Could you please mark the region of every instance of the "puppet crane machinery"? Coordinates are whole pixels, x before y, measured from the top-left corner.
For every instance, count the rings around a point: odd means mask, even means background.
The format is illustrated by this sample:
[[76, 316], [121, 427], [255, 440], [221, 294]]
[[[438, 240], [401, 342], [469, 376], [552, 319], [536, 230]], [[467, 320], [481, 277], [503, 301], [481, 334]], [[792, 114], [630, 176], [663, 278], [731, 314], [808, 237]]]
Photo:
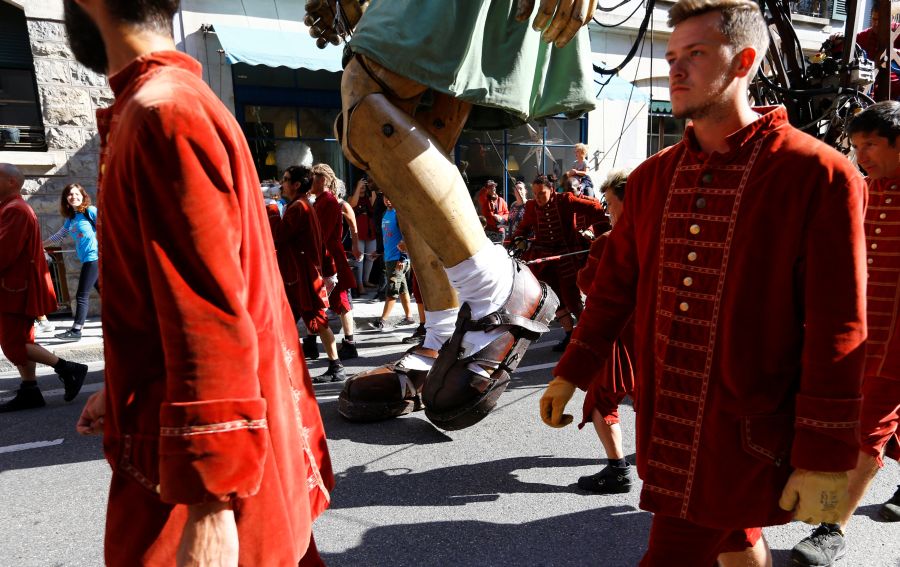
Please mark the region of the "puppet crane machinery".
[[[877, 34], [879, 53], [867, 53], [854, 43], [852, 49], [842, 49], [842, 38], [854, 38], [862, 28], [865, 0], [848, 0], [844, 33], [826, 40], [818, 53], [808, 56], [802, 52], [800, 42], [791, 21], [790, 0], [758, 0], [769, 25], [771, 40], [769, 51], [751, 88], [750, 95], [756, 105], [784, 104], [792, 124], [846, 153], [850, 150], [844, 129], [850, 119], [857, 113], [874, 102], [871, 86], [877, 81], [880, 98], [897, 98], [900, 93], [890, 93], [890, 65], [900, 66], [900, 55], [897, 50], [885, 48], [893, 44], [900, 29], [891, 31], [892, 14], [899, 12], [896, 2], [882, 1], [877, 7], [879, 15]], [[321, 48], [328, 42], [336, 45], [349, 38], [368, 1], [350, 0], [312, 0], [307, 2], [307, 13], [329, 14], [315, 19], [308, 16], [305, 22]], [[619, 65], [609, 68], [594, 65], [595, 71], [602, 75], [618, 74], [633, 58], [642, 44], [657, 0], [643, 0], [644, 14], [631, 49]], [[612, 7], [597, 6], [598, 11], [609, 12], [633, 0], [625, 0]]]

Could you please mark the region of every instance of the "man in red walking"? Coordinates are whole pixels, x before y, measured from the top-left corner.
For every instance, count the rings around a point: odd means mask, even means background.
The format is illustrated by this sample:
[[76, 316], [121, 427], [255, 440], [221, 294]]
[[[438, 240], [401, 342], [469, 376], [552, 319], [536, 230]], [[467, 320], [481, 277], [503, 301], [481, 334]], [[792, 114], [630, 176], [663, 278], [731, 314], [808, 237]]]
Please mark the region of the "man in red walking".
[[67, 35], [76, 58], [95, 72], [107, 74], [116, 102], [97, 114], [101, 144], [99, 202], [105, 369], [105, 387], [89, 399], [77, 426], [81, 433], [103, 433], [104, 451], [112, 469], [106, 524], [105, 563], [111, 566], [157, 565], [322, 565], [312, 538], [312, 522], [328, 506], [333, 479], [322, 423], [309, 376], [299, 351], [296, 327], [284, 291], [254, 161], [238, 123], [202, 79], [200, 63], [176, 50], [171, 33], [178, 0], [65, 0]]
[[836, 522], [847, 503], [847, 472], [857, 464], [861, 385], [865, 352], [865, 239], [863, 224], [866, 188], [861, 176], [843, 155], [789, 125], [784, 107], [752, 108], [747, 95], [749, 83], [769, 46], [769, 34], [758, 4], [751, 0], [679, 0], [668, 13], [673, 31], [666, 50], [673, 114], [693, 120], [681, 142], [649, 158], [628, 177], [628, 205], [611, 235], [599, 267], [606, 281], [591, 288], [583, 317], [540, 403], [543, 421], [557, 428], [572, 420], [562, 413], [576, 386], [587, 387], [590, 376], [581, 369], [604, 363], [628, 318], [634, 315], [638, 471], [643, 481], [640, 506], [655, 514], [642, 566], [771, 565], [771, 557], [760, 528], [797, 518], [809, 523]]
[[87, 373], [87, 366], [61, 359], [35, 343], [34, 322], [36, 317], [55, 311], [58, 306], [41, 244], [40, 230], [35, 213], [19, 195], [25, 179], [17, 167], [0, 162], [0, 348], [6, 357], [17, 367], [22, 382], [14, 398], [0, 404], [0, 413], [43, 407], [46, 403], [36, 381], [36, 362], [51, 366], [65, 386], [64, 401], [72, 401], [81, 389]]

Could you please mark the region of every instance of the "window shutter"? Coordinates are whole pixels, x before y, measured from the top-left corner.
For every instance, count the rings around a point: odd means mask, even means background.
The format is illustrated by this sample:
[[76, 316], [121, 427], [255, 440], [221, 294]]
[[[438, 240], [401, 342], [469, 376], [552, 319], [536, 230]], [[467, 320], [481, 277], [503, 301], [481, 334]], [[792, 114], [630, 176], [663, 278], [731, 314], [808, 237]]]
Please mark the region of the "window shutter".
[[32, 69], [32, 57], [25, 16], [23, 11], [4, 2], [0, 2], [0, 67], [26, 69]]
[[842, 21], [846, 20], [846, 0], [834, 0], [832, 16], [832, 19]]

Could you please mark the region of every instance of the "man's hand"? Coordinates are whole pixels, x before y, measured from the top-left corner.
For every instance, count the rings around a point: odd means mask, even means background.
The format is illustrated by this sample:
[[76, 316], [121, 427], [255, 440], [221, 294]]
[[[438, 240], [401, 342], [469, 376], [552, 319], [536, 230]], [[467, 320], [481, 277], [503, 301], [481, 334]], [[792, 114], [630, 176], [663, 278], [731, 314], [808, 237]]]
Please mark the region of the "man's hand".
[[[533, 30], [542, 31], [542, 40], [548, 43], [555, 43], [556, 47], [562, 48], [574, 37], [581, 27], [591, 21], [597, 4], [597, 0], [541, 0], [537, 14], [532, 24]], [[534, 9], [535, 0], [519, 0], [516, 17], [517, 21], [527, 21]]]
[[540, 413], [542, 421], [550, 427], [559, 428], [563, 427], [573, 422], [573, 415], [563, 414], [566, 405], [571, 399], [575, 391], [575, 386], [569, 382], [560, 377], [555, 377], [548, 385], [543, 395], [540, 400]]
[[239, 540], [234, 514], [230, 503], [212, 502], [188, 507], [188, 516], [177, 553], [176, 560], [178, 567], [199, 567], [203, 566], [226, 567], [234, 567], [238, 565]]
[[397, 249], [401, 252], [405, 254], [409, 252], [408, 251], [406, 244], [402, 239], [401, 241], [397, 243]]
[[779, 503], [780, 508], [789, 511], [794, 511], [794, 518], [809, 524], [816, 525], [823, 523], [839, 523], [846, 514], [846, 509], [848, 505], [848, 477], [846, 472], [820, 472], [797, 469], [790, 476], [783, 490]]
[[80, 435], [94, 435], [103, 433], [103, 428], [105, 412], [105, 387], [90, 396], [87, 400], [75, 428]]

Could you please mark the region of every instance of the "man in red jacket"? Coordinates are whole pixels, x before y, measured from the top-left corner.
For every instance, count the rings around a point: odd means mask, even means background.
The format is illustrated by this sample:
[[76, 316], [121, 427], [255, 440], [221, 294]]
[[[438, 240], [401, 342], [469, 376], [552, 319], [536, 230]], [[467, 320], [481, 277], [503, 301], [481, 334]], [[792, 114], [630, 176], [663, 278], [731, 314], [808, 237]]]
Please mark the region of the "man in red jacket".
[[0, 405], [0, 413], [43, 407], [45, 402], [36, 380], [36, 362], [54, 367], [65, 388], [64, 401], [72, 401], [81, 389], [87, 373], [87, 366], [61, 359], [35, 343], [34, 318], [55, 311], [58, 306], [41, 244], [40, 230], [35, 213], [19, 195], [25, 179], [16, 166], [0, 162], [0, 348], [6, 357], [16, 366], [21, 378], [20, 386], [14, 398]]
[[[768, 47], [770, 38], [758, 4], [751, 0], [680, 0], [668, 13], [673, 28], [666, 54], [674, 115], [692, 120], [681, 142], [649, 158], [628, 177], [628, 205], [608, 241], [600, 266], [605, 282], [591, 288], [585, 313], [540, 403], [542, 420], [556, 428], [572, 420], [562, 413], [576, 386], [586, 387], [590, 376], [581, 369], [603, 364], [626, 321], [634, 315], [637, 413], [637, 466], [643, 482], [640, 506], [654, 513], [648, 548], [640, 565], [769, 565], [772, 560], [760, 528], [796, 518], [814, 524], [838, 521], [847, 502], [847, 471], [856, 466], [865, 342], [865, 239], [863, 224], [866, 188], [860, 175], [844, 156], [789, 125], [784, 107], [752, 108], [747, 98], [748, 85]], [[794, 180], [786, 193], [784, 179]]]
[[107, 74], [116, 103], [97, 113], [101, 144], [99, 191], [102, 296], [106, 368], [106, 387], [90, 398], [77, 425], [82, 434], [103, 432], [103, 447], [112, 471], [107, 513], [105, 563], [111, 566], [158, 565], [322, 565], [312, 538], [312, 522], [328, 505], [333, 478], [321, 419], [277, 264], [271, 234], [252, 156], [238, 123], [203, 81], [200, 64], [176, 49], [170, 32], [178, 0], [66, 0], [65, 5], [68, 36], [75, 58], [96, 72]]
[[[858, 162], [867, 174], [869, 197], [865, 220], [867, 251], [867, 316], [868, 334], [861, 417], [861, 448], [856, 466], [849, 474], [849, 504], [845, 513], [837, 522], [821, 525], [792, 549], [792, 561], [799, 566], [827, 565], [844, 556], [846, 545], [842, 528], [846, 527], [875, 475], [884, 464], [884, 457], [900, 459], [900, 438], [897, 433], [900, 422], [900, 337], [897, 320], [900, 315], [900, 259], [900, 226], [897, 222], [900, 199], [900, 102], [886, 101], [871, 106], [854, 118], [849, 128], [851, 142], [856, 151]], [[900, 488], [890, 500], [881, 507], [880, 514], [886, 521], [900, 521]]]

